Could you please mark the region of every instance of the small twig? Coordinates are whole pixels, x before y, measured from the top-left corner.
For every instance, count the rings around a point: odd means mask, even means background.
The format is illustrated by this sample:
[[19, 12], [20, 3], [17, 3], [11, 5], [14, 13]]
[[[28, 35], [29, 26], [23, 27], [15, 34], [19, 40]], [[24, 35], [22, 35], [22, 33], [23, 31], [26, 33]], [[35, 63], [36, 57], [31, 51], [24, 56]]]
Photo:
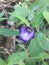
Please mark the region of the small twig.
[[2, 47], [0, 47], [0, 49], [2, 49], [6, 52], [0, 51], [0, 53], [7, 53], [9, 56], [10, 54], [6, 48]]
[[10, 3], [6, 4], [2, 4], [0, 5], [0, 9], [3, 9], [7, 7], [13, 8], [14, 7], [10, 5]]
[[8, 53], [9, 56], [10, 54], [6, 48], [3, 49], [7, 52], [5, 53]]
[[16, 38], [15, 41], [17, 41], [19, 43], [23, 42], [22, 41]]

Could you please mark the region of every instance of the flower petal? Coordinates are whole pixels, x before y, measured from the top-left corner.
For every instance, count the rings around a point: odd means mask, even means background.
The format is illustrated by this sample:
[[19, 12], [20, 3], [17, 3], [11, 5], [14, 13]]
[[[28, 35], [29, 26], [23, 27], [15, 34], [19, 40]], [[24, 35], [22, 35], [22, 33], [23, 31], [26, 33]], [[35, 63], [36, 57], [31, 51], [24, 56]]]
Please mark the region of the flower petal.
[[34, 30], [31, 28], [23, 25], [22, 27], [21, 25], [20, 32], [20, 39], [25, 42], [27, 42], [33, 38], [34, 38]]

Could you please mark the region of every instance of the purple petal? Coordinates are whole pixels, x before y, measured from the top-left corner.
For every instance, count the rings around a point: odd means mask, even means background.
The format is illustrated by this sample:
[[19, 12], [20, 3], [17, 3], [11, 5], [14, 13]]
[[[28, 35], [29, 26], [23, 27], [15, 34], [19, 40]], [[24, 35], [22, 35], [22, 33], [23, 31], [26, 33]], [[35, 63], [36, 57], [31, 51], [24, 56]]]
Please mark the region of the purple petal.
[[29, 40], [28, 33], [23, 33], [25, 34], [21, 34], [20, 37], [24, 40], [28, 41]]
[[24, 25], [22, 26], [21, 26], [19, 30], [21, 34], [22, 33], [26, 32], [26, 26]]
[[26, 41], [27, 43], [30, 39], [34, 38], [34, 30], [32, 30], [32, 28], [25, 26], [21, 26], [20, 31], [20, 39], [25, 42]]
[[35, 38], [34, 37], [34, 32], [33, 30], [30, 34], [29, 32], [29, 39]]

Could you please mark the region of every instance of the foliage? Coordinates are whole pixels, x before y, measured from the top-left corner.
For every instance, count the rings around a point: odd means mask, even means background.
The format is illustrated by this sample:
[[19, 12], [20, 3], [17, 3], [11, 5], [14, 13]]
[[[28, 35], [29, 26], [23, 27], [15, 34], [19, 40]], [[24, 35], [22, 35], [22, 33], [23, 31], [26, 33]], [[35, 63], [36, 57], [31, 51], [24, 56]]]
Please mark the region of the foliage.
[[7, 18], [2, 17], [5, 13], [5, 11], [2, 11], [0, 14], [0, 21], [4, 20], [5, 19]]
[[46, 20], [47, 20], [47, 21], [49, 25], [49, 12], [47, 11], [43, 11], [43, 15]]
[[[4, 61], [1, 57], [0, 60], [0, 65], [37, 65], [36, 62], [41, 62], [42, 60], [42, 65], [48, 65], [48, 63], [44, 61], [46, 60], [44, 59], [49, 59], [49, 37], [48, 39], [49, 33], [47, 35], [47, 32], [49, 32], [49, 28], [45, 28], [47, 27], [48, 24], [49, 26], [49, 11], [47, 11], [47, 7], [49, 4], [49, 0], [35, 0], [35, 1], [31, 3], [31, 1], [29, 0], [23, 0], [25, 1], [20, 4], [16, 4], [14, 7], [14, 11], [12, 12], [8, 12], [6, 13], [10, 15], [9, 18], [5, 18], [7, 17], [3, 18], [3, 17], [5, 13], [6, 12], [1, 12], [0, 15], [0, 20], [1, 22], [5, 19], [9, 20], [6, 22], [8, 23], [8, 21], [12, 22], [14, 22], [14, 26], [11, 26], [13, 28], [14, 27], [15, 29], [14, 30], [10, 28], [7, 29], [7, 27], [3, 28], [4, 27], [0, 27], [0, 35], [7, 36], [20, 36], [19, 27], [19, 26], [23, 25], [22, 24], [27, 26], [28, 28], [31, 27], [31, 28], [37, 30], [34, 32], [35, 36], [34, 38], [30, 40], [26, 43], [21, 40], [20, 45], [18, 41], [18, 44], [16, 45], [16, 49], [15, 53], [11, 54], [8, 55], [8, 59], [7, 57]], [[17, 40], [20, 41], [20, 38]], [[44, 23], [46, 20], [46, 24]], [[26, 4], [25, 6], [23, 5]]]

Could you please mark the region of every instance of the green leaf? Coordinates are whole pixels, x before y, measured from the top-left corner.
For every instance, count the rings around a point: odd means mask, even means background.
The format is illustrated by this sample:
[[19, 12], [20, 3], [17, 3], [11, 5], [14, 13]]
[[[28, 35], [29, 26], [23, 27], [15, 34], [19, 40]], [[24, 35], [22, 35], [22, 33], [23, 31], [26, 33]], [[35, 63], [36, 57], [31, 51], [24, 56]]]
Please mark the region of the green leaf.
[[[38, 2], [38, 6], [39, 4], [41, 8], [44, 7], [46, 7], [44, 6], [49, 4], [49, 0], [37, 0]], [[42, 3], [44, 4], [41, 4]]]
[[49, 25], [49, 12], [47, 11], [43, 11], [43, 15], [46, 20], [47, 20], [47, 21]]
[[5, 20], [3, 19], [8, 19], [6, 18], [1, 17], [5, 14], [5, 11], [2, 11], [0, 14], [0, 21]]
[[25, 17], [27, 16], [29, 12], [28, 12], [27, 8], [24, 7], [17, 4], [17, 5], [14, 6], [15, 10], [13, 13], [16, 12], [14, 13], [22, 16]]
[[43, 61], [42, 65], [48, 65], [48, 63], [44, 61]]
[[18, 61], [20, 62], [12, 62], [11, 64], [11, 62], [6, 65], [25, 65], [23, 61]]
[[37, 39], [40, 46], [43, 50], [49, 51], [49, 41], [46, 40], [46, 36], [42, 33], [40, 33], [37, 35]]
[[39, 12], [32, 23], [32, 27], [35, 27], [39, 26], [41, 22], [42, 22], [44, 18], [43, 17], [42, 12]]
[[23, 17], [19, 15], [15, 16], [20, 19], [22, 22], [23, 24], [24, 22], [27, 26], [31, 26], [30, 25], [26, 18]]
[[10, 13], [11, 16], [10, 16], [9, 20], [12, 22], [18, 22], [19, 20], [19, 19], [12, 15], [15, 15]]
[[38, 61], [43, 61], [45, 59], [49, 59], [49, 54], [45, 53], [47, 52], [43, 52], [41, 53], [37, 56], [33, 57], [30, 57], [30, 60], [40, 62]]
[[28, 2], [30, 0], [25, 0], [25, 2]]
[[35, 39], [34, 37], [33, 41], [32, 39], [28, 48], [31, 58], [32, 57], [37, 56], [41, 54], [42, 52], [49, 51], [49, 41], [47, 41], [45, 35], [44, 34], [39, 32], [36, 37]]
[[0, 35], [2, 35], [13, 36], [19, 35], [19, 31], [17, 30], [13, 30], [2, 28], [0, 28]]
[[27, 58], [27, 54], [25, 52], [21, 51], [22, 52], [17, 52], [9, 56], [7, 60], [8, 65], [10, 64], [10, 65], [21, 62], [22, 61], [26, 59]]
[[49, 54], [45, 53], [47, 52], [42, 52], [38, 57], [42, 59], [42, 60], [47, 59], [49, 59]]
[[11, 15], [9, 19], [10, 20], [14, 21], [12, 22], [17, 22], [21, 20], [22, 24], [24, 24], [24, 22], [27, 26], [31, 26], [30, 25], [26, 18], [25, 18], [28, 14], [28, 10], [22, 6], [18, 5], [16, 5], [14, 6], [15, 10], [15, 11], [9, 14]]
[[40, 48], [40, 45], [39, 45], [37, 40], [36, 39], [35, 37], [33, 40], [32, 39], [28, 48], [29, 52], [31, 57], [37, 56], [42, 52], [44, 51]]
[[0, 17], [2, 17], [5, 13], [5, 11], [3, 11], [0, 13]]
[[38, 4], [39, 0], [36, 0], [31, 4], [30, 9], [32, 9], [37, 6], [38, 6]]
[[23, 61], [22, 61], [18, 63], [20, 64], [18, 65], [25, 65]]
[[7, 65], [4, 61], [4, 59], [3, 61], [0, 57], [0, 65]]
[[[42, 14], [43, 10], [45, 10], [45, 9], [49, 2], [49, 0], [43, 0], [45, 1], [41, 0], [36, 0], [35, 3], [34, 2], [32, 6], [33, 10], [36, 6], [38, 6], [40, 7], [36, 10], [38, 11], [32, 23], [31, 22], [32, 27], [36, 27], [40, 25], [42, 22], [44, 18]], [[43, 3], [42, 5], [40, 4]]]
[[35, 60], [31, 58], [30, 57], [27, 61], [26, 59], [25, 65], [36, 65]]
[[[16, 18], [17, 18], [23, 22], [21, 23], [25, 23], [27, 26], [31, 26], [30, 25], [26, 18], [22, 16], [15, 13], [12, 15]], [[17, 21], [12, 21], [15, 22]]]
[[[35, 0], [32, 5], [32, 9], [33, 8], [38, 5], [40, 8], [44, 7], [45, 5], [49, 3], [49, 0]], [[41, 4], [42, 3], [44, 4]]]
[[34, 11], [33, 10], [29, 13], [28, 18], [28, 20], [31, 21], [32, 21], [32, 20], [34, 17]]
[[0, 22], [1, 21], [5, 19], [8, 19], [6, 18], [0, 18]]

